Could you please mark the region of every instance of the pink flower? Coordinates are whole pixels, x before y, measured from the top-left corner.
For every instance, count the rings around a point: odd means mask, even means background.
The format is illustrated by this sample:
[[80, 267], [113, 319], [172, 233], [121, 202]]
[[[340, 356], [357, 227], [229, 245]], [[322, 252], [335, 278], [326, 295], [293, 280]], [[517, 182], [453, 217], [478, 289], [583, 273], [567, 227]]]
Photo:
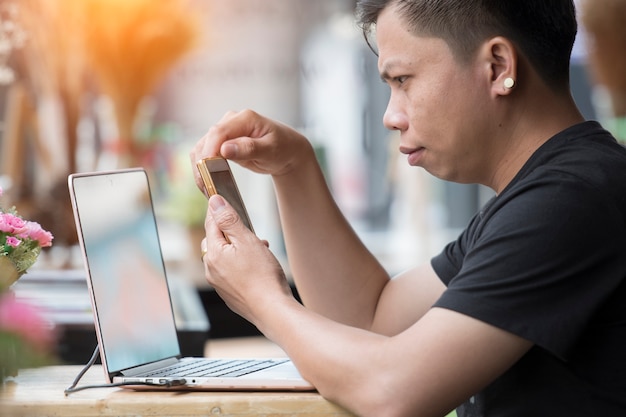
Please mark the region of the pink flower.
[[14, 247], [20, 246], [19, 245], [23, 242], [22, 241], [13, 236], [9, 236], [6, 238], [6, 242], [9, 246]]
[[18, 216], [14, 215], [10, 213], [0, 213], [0, 231], [9, 233], [14, 234], [18, 234], [23, 232], [26, 225], [26, 222]]
[[25, 233], [28, 238], [37, 241], [41, 247], [49, 247], [52, 245], [53, 235], [49, 232], [43, 229], [39, 223], [30, 221], [25, 224]]
[[54, 341], [54, 336], [52, 328], [42, 317], [42, 312], [38, 309], [28, 304], [16, 300], [13, 294], [8, 293], [0, 296], [0, 331], [10, 332], [21, 336], [23, 339], [37, 348], [43, 350], [48, 349]]

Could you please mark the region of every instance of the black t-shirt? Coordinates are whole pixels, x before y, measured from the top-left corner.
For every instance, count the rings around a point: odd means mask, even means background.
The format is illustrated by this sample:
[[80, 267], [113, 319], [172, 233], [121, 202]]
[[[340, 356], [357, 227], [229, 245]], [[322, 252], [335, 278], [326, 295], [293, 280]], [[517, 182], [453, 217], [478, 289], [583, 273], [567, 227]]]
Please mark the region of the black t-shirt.
[[584, 122], [559, 133], [538, 149], [508, 186], [479, 212], [460, 236], [432, 260], [433, 268], [448, 288], [435, 306], [453, 310], [506, 330], [533, 342], [535, 346], [514, 366], [457, 410], [459, 417], [524, 416], [626, 416], [626, 150], [595, 122]]

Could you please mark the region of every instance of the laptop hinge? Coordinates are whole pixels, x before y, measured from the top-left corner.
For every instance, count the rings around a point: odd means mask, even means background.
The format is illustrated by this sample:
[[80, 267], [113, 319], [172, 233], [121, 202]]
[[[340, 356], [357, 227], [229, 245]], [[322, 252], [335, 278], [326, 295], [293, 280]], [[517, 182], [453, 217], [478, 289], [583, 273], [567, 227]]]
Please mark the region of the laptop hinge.
[[120, 374], [124, 376], [129, 376], [131, 377], [144, 374], [151, 371], [173, 365], [177, 363], [179, 359], [175, 357], [170, 358], [158, 361], [152, 363], [131, 368], [121, 371]]

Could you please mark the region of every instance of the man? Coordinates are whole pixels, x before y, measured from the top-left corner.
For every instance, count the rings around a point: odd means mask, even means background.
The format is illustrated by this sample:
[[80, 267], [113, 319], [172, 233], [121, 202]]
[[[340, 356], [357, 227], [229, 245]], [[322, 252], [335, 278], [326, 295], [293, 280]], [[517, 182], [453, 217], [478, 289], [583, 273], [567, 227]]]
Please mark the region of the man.
[[577, 25], [571, 0], [475, 0], [361, 0], [358, 17], [367, 34], [375, 25], [380, 74], [392, 91], [383, 123], [401, 134], [400, 152], [407, 155], [407, 162], [445, 180], [489, 185], [498, 195], [482, 209], [459, 237], [428, 263], [391, 278], [358, 239], [334, 203], [308, 141], [292, 129], [250, 111], [228, 114], [193, 148], [191, 160], [220, 154], [254, 171], [273, 176], [291, 269], [304, 306], [294, 300], [279, 264], [264, 243], [247, 231], [230, 206], [219, 196], [210, 198], [203, 252], [207, 278], [232, 309], [246, 318], [285, 350], [303, 374], [326, 397], [362, 416], [442, 416], [456, 407], [459, 416], [581, 416], [626, 415], [626, 151], [595, 122], [584, 122], [569, 93], [568, 65]]

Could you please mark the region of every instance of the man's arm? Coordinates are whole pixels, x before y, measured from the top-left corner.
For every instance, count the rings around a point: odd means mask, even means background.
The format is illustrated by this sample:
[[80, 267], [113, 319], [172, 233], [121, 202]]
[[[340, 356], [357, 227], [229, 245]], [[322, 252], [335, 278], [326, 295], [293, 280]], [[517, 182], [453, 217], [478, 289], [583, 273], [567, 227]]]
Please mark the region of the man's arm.
[[323, 396], [344, 406], [360, 416], [442, 416], [478, 392], [508, 369], [530, 349], [531, 343], [512, 334], [450, 310], [435, 308], [405, 331], [395, 336], [387, 337], [335, 323], [314, 314], [295, 304], [284, 309], [279, 307], [256, 323], [260, 329], [286, 351], [305, 378], [312, 382]]
[[[371, 327], [378, 298], [389, 279], [387, 272], [361, 242], [336, 205], [327, 185], [310, 143], [295, 130], [250, 111], [228, 113], [199, 141], [191, 152], [192, 166], [201, 158], [220, 155], [256, 172], [272, 175], [275, 186], [280, 215], [292, 274], [300, 295], [307, 307], [337, 321], [364, 328]], [[198, 185], [202, 189], [200, 177], [194, 168]]]
[[[420, 319], [420, 307], [413, 313], [411, 309], [411, 299], [425, 297], [429, 302], [439, 291], [432, 280], [434, 272], [428, 267], [408, 273], [390, 282], [383, 292], [379, 314], [374, 321], [376, 330], [394, 335], [389, 336], [336, 322], [304, 307], [293, 298], [278, 264], [267, 247], [243, 225], [232, 208], [219, 197], [213, 196], [209, 202], [210, 211], [206, 222], [208, 253], [205, 257], [207, 278], [232, 309], [256, 325], [265, 335], [283, 348], [294, 362], [304, 377], [314, 384], [321, 394], [362, 416], [442, 416], [488, 384], [508, 369], [531, 348], [532, 343], [505, 331], [454, 311], [438, 308], [429, 309]], [[420, 280], [428, 281], [433, 287], [422, 294]], [[392, 311], [395, 304], [401, 319], [394, 319]], [[231, 240], [228, 244], [222, 233]]]
[[308, 308], [336, 321], [388, 335], [395, 334], [407, 328], [424, 315], [446, 288], [429, 264], [406, 271], [390, 280], [388, 275], [381, 265], [362, 243], [334, 202], [317, 163], [312, 157], [309, 168], [304, 162], [298, 170], [282, 177], [274, 177], [286, 246], [293, 277], [304, 303]]
[[376, 306], [375, 317], [372, 324], [371, 331], [390, 336], [398, 334], [411, 326], [425, 315], [445, 290], [445, 286], [436, 274], [429, 262], [398, 275], [388, 282], [383, 290]]
[[312, 155], [310, 159], [286, 176], [275, 176], [274, 181], [283, 232], [291, 271], [300, 296], [307, 307], [331, 319], [354, 326], [365, 328], [371, 327], [377, 302], [384, 287], [389, 281], [389, 275], [377, 260], [362, 243], [336, 205], [333, 199], [317, 162]]

